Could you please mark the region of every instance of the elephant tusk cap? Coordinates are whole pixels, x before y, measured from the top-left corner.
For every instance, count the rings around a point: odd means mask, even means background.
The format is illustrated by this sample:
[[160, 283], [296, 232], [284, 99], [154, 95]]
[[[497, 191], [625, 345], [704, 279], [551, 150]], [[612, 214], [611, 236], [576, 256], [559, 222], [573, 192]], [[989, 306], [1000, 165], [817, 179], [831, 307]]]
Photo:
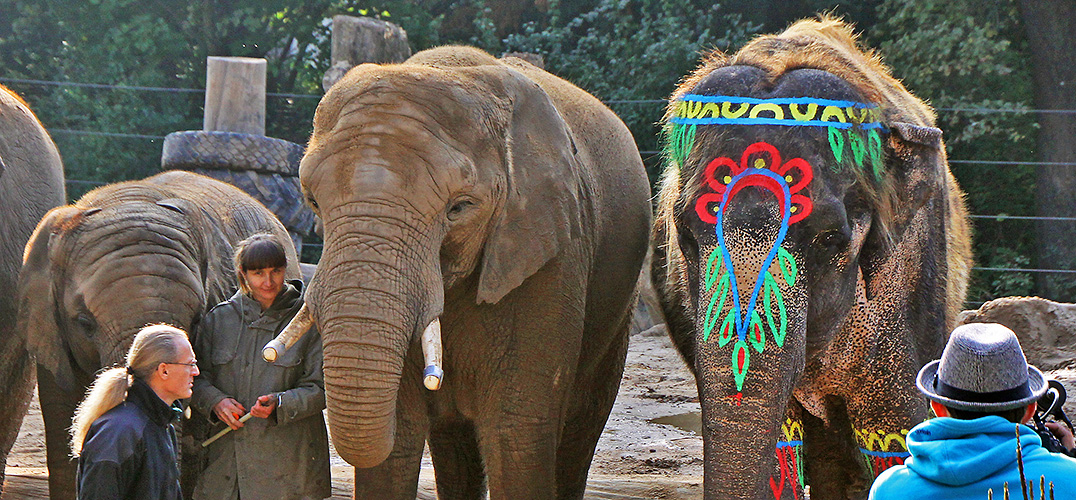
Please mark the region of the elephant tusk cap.
[[425, 363], [425, 367], [423, 375], [423, 384], [428, 390], [435, 391], [440, 388], [444, 375], [442, 367], [442, 358], [441, 327], [440, 319], [436, 317], [425, 329], [422, 335], [422, 349]]
[[268, 362], [273, 362], [299, 340], [313, 325], [313, 319], [305, 303], [304, 303], [294, 317], [281, 333], [274, 339], [265, 345], [262, 351], [263, 359]]

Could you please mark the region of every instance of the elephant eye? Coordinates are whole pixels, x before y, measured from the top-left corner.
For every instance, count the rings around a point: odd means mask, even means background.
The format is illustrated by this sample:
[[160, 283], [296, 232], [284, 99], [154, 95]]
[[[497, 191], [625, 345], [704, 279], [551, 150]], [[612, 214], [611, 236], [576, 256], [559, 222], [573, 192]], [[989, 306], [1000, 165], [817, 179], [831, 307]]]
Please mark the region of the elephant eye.
[[450, 207], [447, 212], [447, 216], [450, 220], [454, 220], [458, 218], [466, 209], [475, 204], [472, 200], [464, 199], [463, 200], [459, 200]]
[[76, 315], [75, 321], [82, 329], [88, 336], [92, 336], [96, 326], [95, 322], [93, 318], [90, 314], [84, 312]]
[[319, 208], [317, 201], [311, 196], [307, 196], [307, 202], [311, 207], [313, 210], [317, 211]]
[[840, 231], [827, 231], [817, 235], [816, 240], [817, 244], [834, 249], [842, 247], [848, 243], [849, 239], [847, 235]]
[[698, 262], [699, 258], [699, 248], [698, 243], [693, 234], [687, 229], [678, 229], [678, 241], [681, 252], [682, 252], [687, 260], [691, 262]]

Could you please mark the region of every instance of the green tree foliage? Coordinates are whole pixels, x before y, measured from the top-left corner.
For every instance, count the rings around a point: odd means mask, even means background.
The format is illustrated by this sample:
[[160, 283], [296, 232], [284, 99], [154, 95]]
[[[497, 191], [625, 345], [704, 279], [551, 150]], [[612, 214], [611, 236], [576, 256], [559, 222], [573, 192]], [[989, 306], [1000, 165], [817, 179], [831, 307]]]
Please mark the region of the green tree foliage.
[[[326, 19], [337, 13], [349, 13], [360, 9], [354, 1], [342, 0], [237, 2], [217, 0], [179, 2], [120, 0], [4, 0], [0, 13], [0, 76], [10, 78], [97, 83], [111, 85], [197, 89], [204, 88], [206, 56], [266, 57], [268, 64], [267, 86], [270, 93], [306, 94], [319, 93], [321, 75], [328, 66], [329, 28]], [[69, 178], [108, 181], [143, 177], [159, 170], [161, 140], [138, 137], [107, 137], [67, 133], [63, 130], [100, 131], [158, 137], [177, 130], [201, 129], [203, 92], [155, 92], [143, 90], [116, 90], [63, 86], [46, 86], [11, 83], [13, 89], [25, 95], [55, 137], [63, 155]], [[310, 120], [317, 100], [272, 96], [268, 102], [267, 135], [303, 142], [310, 132]], [[71, 194], [78, 196], [82, 191], [76, 185]]]
[[[1031, 113], [1003, 112], [1029, 109], [1033, 95], [1028, 56], [1014, 0], [886, 0], [880, 7], [880, 23], [868, 30], [869, 40], [908, 88], [938, 109], [938, 126], [944, 131], [948, 153], [951, 160], [1034, 161], [1035, 119]], [[967, 196], [970, 211], [974, 214], [1034, 215], [1035, 168], [1024, 165], [1002, 165], [954, 163], [950, 166]], [[975, 219], [975, 253], [979, 267], [1026, 268], [1033, 262], [1035, 240], [1031, 224], [1021, 220]], [[981, 271], [975, 273], [968, 300], [973, 304], [1001, 296], [1033, 294], [1033, 280], [1028, 273]], [[982, 109], [978, 112], [953, 110]]]
[[[821, 12], [831, 12], [857, 24], [866, 45], [876, 48], [908, 88], [937, 107], [951, 160], [1034, 160], [1035, 119], [1030, 113], [953, 111], [968, 108], [1017, 111], [1030, 108], [1033, 93], [1029, 53], [1015, 0], [870, 0], [840, 4], [831, 0], [726, 0], [719, 5], [703, 0], [307, 0], [191, 0], [178, 2], [121, 0], [0, 0], [0, 77], [151, 87], [203, 89], [206, 55], [265, 57], [268, 61], [268, 89], [270, 93], [319, 95], [321, 76], [330, 65], [330, 18], [337, 13], [378, 17], [403, 26], [414, 51], [449, 43], [472, 44], [498, 55], [511, 50], [542, 54], [547, 69], [603, 99], [627, 122], [643, 152], [657, 151], [662, 105], [663, 101], [709, 49], [734, 51], [755, 33], [779, 31], [792, 21]], [[12, 88], [25, 96], [54, 134], [64, 156], [69, 178], [110, 181], [146, 176], [158, 170], [161, 141], [137, 137], [108, 137], [71, 134], [64, 129], [162, 136], [176, 130], [201, 129], [203, 94], [11, 84]], [[1034, 215], [1035, 175], [1030, 166], [954, 163], [953, 170], [966, 191], [973, 214]], [[980, 267], [1053, 267], [1050, 263], [1035, 262], [1034, 235], [1023, 221], [976, 219], [976, 251]], [[302, 143], [306, 140], [317, 98], [269, 96], [266, 134]], [[975, 274], [970, 301], [974, 303], [999, 296], [1033, 293], [1031, 275], [985, 271]], [[660, 155], [645, 152], [644, 159], [652, 176], [659, 169]], [[83, 191], [77, 185], [68, 191], [76, 197]]]
[[[542, 54], [548, 70], [572, 82], [610, 104], [632, 131], [641, 151], [657, 151], [660, 128], [657, 124], [664, 110], [662, 103], [617, 101], [660, 100], [669, 96], [681, 78], [696, 68], [701, 53], [715, 49], [725, 50], [744, 43], [759, 27], [742, 21], [741, 16], [724, 12], [719, 5], [711, 2], [690, 2], [663, 0], [601, 0], [591, 9], [569, 17], [559, 16], [557, 3], [551, 9], [553, 14], [544, 26], [534, 23], [526, 24], [521, 33], [508, 36], [504, 41], [507, 50]], [[652, 181], [658, 170], [659, 156], [648, 153], [645, 158]]]

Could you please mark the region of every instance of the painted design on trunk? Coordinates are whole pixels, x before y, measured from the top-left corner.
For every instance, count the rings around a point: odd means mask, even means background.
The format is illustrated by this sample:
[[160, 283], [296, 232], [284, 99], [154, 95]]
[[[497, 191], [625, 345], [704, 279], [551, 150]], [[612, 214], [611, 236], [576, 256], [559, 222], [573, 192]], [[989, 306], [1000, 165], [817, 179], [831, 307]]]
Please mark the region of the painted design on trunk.
[[[705, 272], [705, 288], [711, 297], [706, 310], [703, 331], [703, 342], [708, 341], [720, 319], [718, 346], [723, 347], [733, 340], [735, 334], [731, 360], [737, 391], [741, 391], [750, 363], [751, 350], [760, 353], [764, 351], [768, 338], [779, 347], [783, 346], [787, 330], [788, 319], [781, 287], [770, 271], [771, 264], [776, 260], [783, 280], [787, 286], [792, 286], [798, 274], [798, 266], [793, 256], [781, 246], [789, 226], [800, 221], [810, 213], [812, 205], [809, 197], [799, 193], [807, 187], [813, 176], [811, 165], [800, 157], [783, 163], [776, 147], [763, 141], [747, 146], [738, 163], [727, 157], [717, 157], [704, 170], [704, 183], [715, 192], [702, 194], [695, 203], [695, 211], [702, 221], [714, 225], [718, 245], [708, 257]], [[747, 304], [741, 304], [738, 283], [729, 250], [724, 239], [722, 217], [731, 200], [747, 186], [755, 186], [774, 194], [779, 204], [778, 214], [781, 218], [777, 236], [764, 261], [759, 274], [752, 285], [753, 289]], [[732, 300], [732, 307], [723, 318], [718, 318], [730, 296]], [[757, 308], [760, 295], [763, 308]]]
[[802, 498], [802, 493], [805, 483], [803, 475], [803, 457], [802, 453], [803, 437], [802, 425], [800, 421], [787, 418], [782, 427], [783, 440], [776, 443], [776, 456], [780, 471], [780, 478], [770, 477], [770, 487], [775, 499], [779, 500], [786, 486], [791, 487], [794, 498], [798, 499]]
[[895, 433], [888, 432], [884, 430], [854, 429], [854, 435], [864, 459], [867, 469], [871, 472], [872, 477], [876, 477], [890, 467], [903, 464], [906, 458], [910, 457], [905, 439], [909, 431], [905, 429]]
[[730, 96], [712, 96], [688, 94], [681, 97], [669, 122], [682, 125], [765, 125], [825, 127], [843, 129], [855, 127], [865, 129], [884, 129], [881, 110], [876, 105], [857, 102], [832, 100], [803, 97], [799, 98], [779, 98], [767, 99]]

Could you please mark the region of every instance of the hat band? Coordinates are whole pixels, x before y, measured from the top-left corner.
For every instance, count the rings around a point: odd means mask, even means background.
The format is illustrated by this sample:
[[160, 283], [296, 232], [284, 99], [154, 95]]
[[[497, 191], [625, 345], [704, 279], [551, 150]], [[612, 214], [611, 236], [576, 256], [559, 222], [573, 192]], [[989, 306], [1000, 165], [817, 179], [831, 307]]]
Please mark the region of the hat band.
[[966, 402], [983, 403], [1002, 403], [1022, 400], [1033, 395], [1027, 382], [1013, 388], [999, 391], [983, 393], [970, 391], [951, 386], [938, 378], [936, 373], [935, 376], [934, 385], [937, 394], [950, 399]]

